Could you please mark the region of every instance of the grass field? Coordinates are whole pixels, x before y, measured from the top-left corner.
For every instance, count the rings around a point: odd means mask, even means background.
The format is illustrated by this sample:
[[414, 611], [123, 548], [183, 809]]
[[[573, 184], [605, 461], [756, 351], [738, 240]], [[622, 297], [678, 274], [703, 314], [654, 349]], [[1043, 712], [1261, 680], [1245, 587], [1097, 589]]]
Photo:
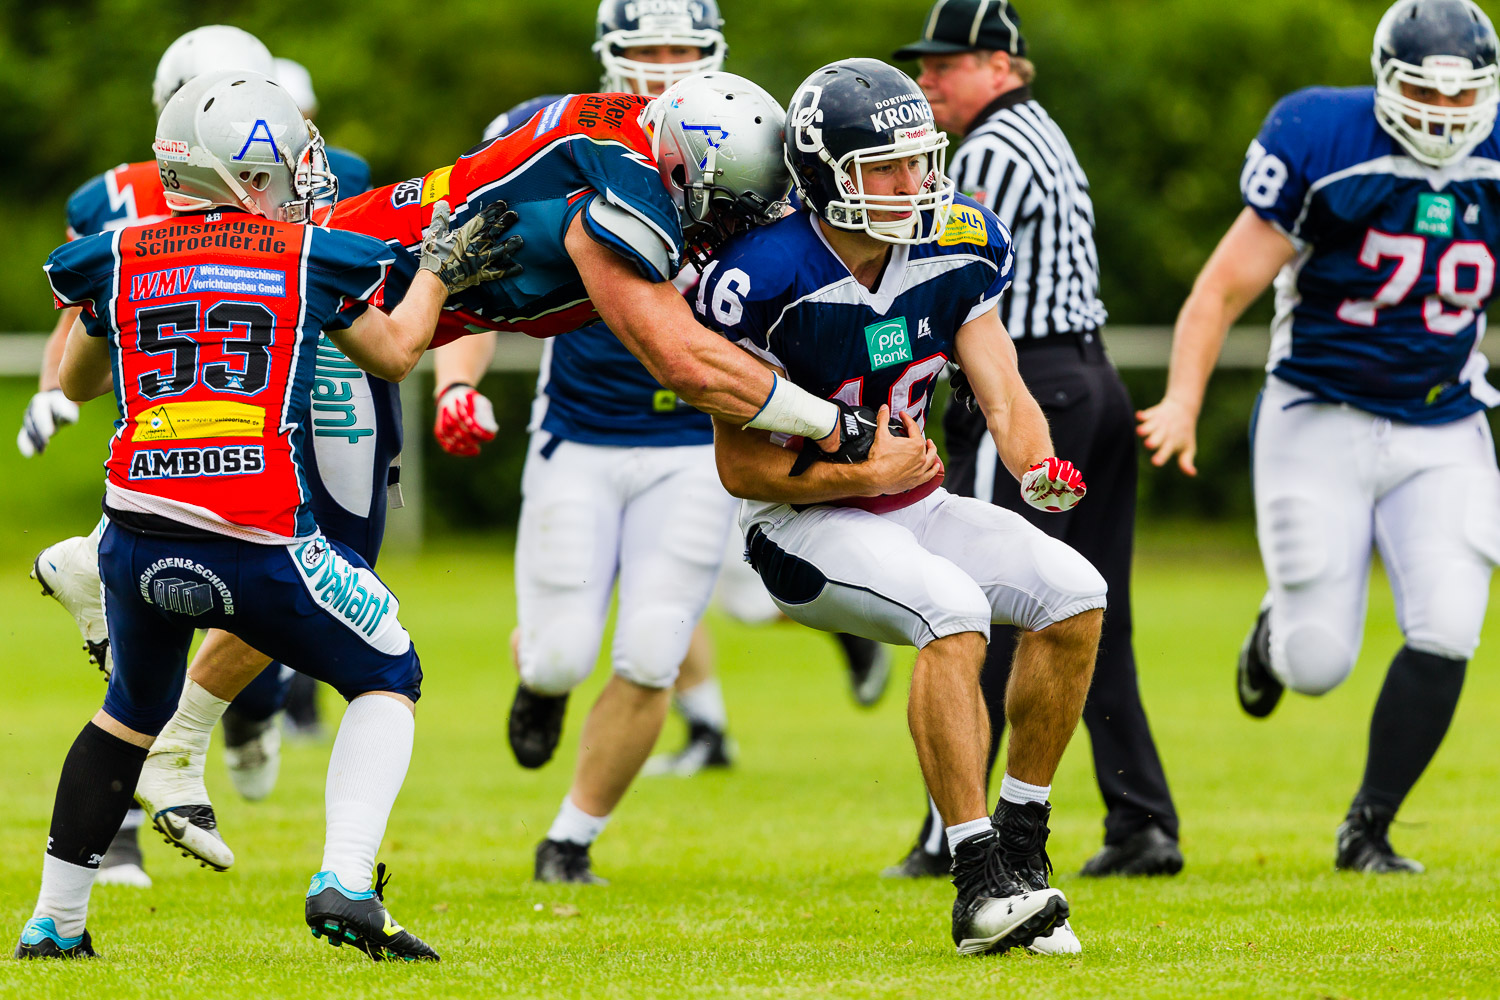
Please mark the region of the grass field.
[[[1185, 528], [1147, 532], [1138, 562], [1137, 637], [1146, 700], [1182, 815], [1187, 869], [1175, 880], [1083, 880], [1071, 875], [1099, 843], [1101, 811], [1085, 739], [1076, 738], [1055, 784], [1051, 853], [1086, 951], [1075, 959], [955, 957], [947, 932], [953, 890], [944, 882], [894, 883], [875, 874], [906, 851], [922, 806], [902, 702], [909, 654], [886, 700], [871, 712], [852, 707], [828, 639], [790, 626], [754, 630], [713, 618], [740, 762], [732, 773], [638, 782], [593, 853], [608, 889], [532, 886], [530, 858], [568, 783], [580, 719], [601, 678], [577, 694], [559, 758], [539, 773], [519, 770], [505, 745], [504, 719], [515, 680], [504, 642], [513, 621], [508, 543], [503, 537], [437, 542], [418, 558], [394, 555], [383, 563], [427, 670], [414, 761], [380, 855], [395, 875], [387, 896], [395, 916], [443, 953], [440, 966], [376, 966], [349, 948], [335, 951], [312, 939], [301, 922], [303, 891], [322, 854], [322, 776], [328, 744], [289, 744], [277, 793], [260, 805], [237, 801], [215, 752], [209, 773], [223, 827], [240, 860], [229, 874], [208, 874], [151, 840], [145, 847], [154, 890], [96, 889], [89, 921], [102, 962], [0, 964], [0, 997], [824, 997], [1490, 997], [1500, 995], [1497, 836], [1500, 831], [1500, 681], [1493, 666], [1500, 633], [1492, 621], [1450, 737], [1393, 831], [1397, 846], [1428, 865], [1426, 876], [1374, 879], [1332, 871], [1332, 833], [1360, 776], [1369, 711], [1397, 637], [1383, 579], [1376, 583], [1364, 658], [1347, 685], [1320, 701], [1293, 697], [1266, 723], [1242, 717], [1232, 695], [1232, 661], [1261, 591], [1260, 571], [1247, 533]], [[86, 529], [87, 511], [40, 499], [54, 476], [71, 490], [88, 477], [49, 452], [50, 471], [0, 458], [0, 640], [6, 687], [0, 717], [0, 928], [17, 934], [33, 903], [57, 773], [67, 747], [103, 694], [68, 621], [24, 576], [32, 554], [56, 534]]]

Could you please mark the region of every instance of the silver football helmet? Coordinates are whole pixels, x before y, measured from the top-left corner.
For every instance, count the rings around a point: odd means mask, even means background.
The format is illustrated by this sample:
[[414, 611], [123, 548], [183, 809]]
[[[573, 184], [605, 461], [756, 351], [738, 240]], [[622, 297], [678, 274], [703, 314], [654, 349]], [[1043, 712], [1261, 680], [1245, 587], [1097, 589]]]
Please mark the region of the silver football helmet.
[[273, 59], [268, 49], [258, 38], [238, 28], [225, 25], [209, 25], [194, 29], [177, 38], [167, 49], [159, 61], [153, 84], [153, 102], [158, 114], [162, 112], [172, 95], [187, 82], [200, 74], [213, 71], [246, 70], [274, 78], [275, 74]]
[[677, 205], [685, 235], [692, 241], [707, 241], [712, 249], [737, 230], [780, 219], [792, 182], [781, 156], [785, 113], [773, 97], [750, 80], [719, 71], [680, 80], [643, 109], [640, 121], [651, 137], [653, 153], [661, 178]]
[[319, 104], [309, 71], [303, 64], [290, 59], [277, 57], [274, 61], [274, 72], [271, 77], [292, 96], [305, 118], [316, 119], [319, 108]]
[[310, 221], [315, 201], [336, 197], [337, 181], [329, 167], [320, 134], [285, 90], [268, 77], [244, 71], [205, 73], [191, 79], [169, 100], [159, 120], [153, 147], [162, 176], [166, 202], [175, 211], [199, 211], [217, 205], [239, 208], [270, 219], [295, 223]]

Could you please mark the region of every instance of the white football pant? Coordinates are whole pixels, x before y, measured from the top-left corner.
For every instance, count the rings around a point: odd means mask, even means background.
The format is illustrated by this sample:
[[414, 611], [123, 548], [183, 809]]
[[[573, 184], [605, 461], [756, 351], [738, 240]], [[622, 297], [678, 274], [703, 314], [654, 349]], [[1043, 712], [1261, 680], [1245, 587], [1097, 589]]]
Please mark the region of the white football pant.
[[1363, 631], [1372, 547], [1378, 546], [1394, 592], [1398, 622], [1409, 647], [1452, 659], [1469, 659], [1476, 648], [1484, 616], [1492, 567], [1500, 558], [1500, 478], [1490, 432], [1483, 413], [1444, 425], [1426, 426], [1394, 422], [1345, 405], [1309, 402], [1310, 394], [1271, 375], [1253, 425], [1253, 471], [1259, 545], [1270, 586], [1270, 642], [1272, 671], [1291, 689], [1308, 694], [1324, 694], [1346, 679], [1357, 658]]

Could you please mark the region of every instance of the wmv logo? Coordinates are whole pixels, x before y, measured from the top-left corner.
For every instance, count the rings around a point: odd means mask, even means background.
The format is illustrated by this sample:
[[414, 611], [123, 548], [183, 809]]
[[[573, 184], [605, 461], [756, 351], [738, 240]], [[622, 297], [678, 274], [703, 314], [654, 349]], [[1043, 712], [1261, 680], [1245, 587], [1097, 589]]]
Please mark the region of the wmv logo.
[[872, 370], [877, 370], [902, 362], [910, 362], [913, 358], [911, 343], [905, 317], [896, 317], [866, 327], [864, 331]]

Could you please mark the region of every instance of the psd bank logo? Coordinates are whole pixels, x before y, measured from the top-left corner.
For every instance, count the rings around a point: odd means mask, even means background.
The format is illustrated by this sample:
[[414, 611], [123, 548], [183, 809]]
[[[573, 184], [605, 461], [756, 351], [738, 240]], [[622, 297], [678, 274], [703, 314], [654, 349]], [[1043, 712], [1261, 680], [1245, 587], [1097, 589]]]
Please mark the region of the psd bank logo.
[[902, 362], [910, 362], [913, 358], [911, 343], [905, 317], [896, 317], [866, 327], [864, 331], [872, 370], [878, 370]]

